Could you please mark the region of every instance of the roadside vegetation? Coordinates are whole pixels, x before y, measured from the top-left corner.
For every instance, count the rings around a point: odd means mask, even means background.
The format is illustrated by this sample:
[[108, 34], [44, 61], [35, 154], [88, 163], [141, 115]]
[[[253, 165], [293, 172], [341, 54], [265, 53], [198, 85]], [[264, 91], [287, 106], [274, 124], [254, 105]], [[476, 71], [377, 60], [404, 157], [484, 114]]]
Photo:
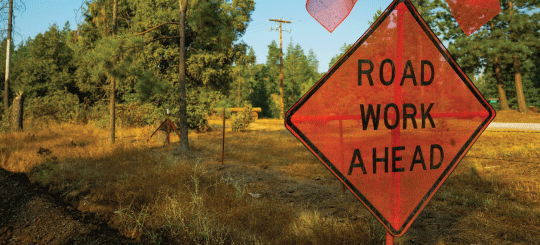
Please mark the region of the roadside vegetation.
[[496, 116], [493, 121], [494, 122], [504, 122], [523, 123], [540, 123], [540, 118], [538, 117], [538, 113], [533, 112], [521, 113], [518, 112], [514, 110], [508, 110], [504, 111], [498, 111], [496, 112]]
[[[225, 165], [220, 165], [221, 147], [221, 130], [190, 134], [190, 144], [193, 149], [190, 153], [182, 153], [155, 140], [146, 141], [155, 128], [151, 127], [120, 128], [116, 145], [107, 145], [107, 131], [91, 122], [87, 125], [69, 124], [28, 125], [26, 132], [1, 134], [0, 138], [1, 166], [9, 171], [26, 173], [32, 181], [47, 187], [51, 193], [71, 203], [82, 212], [102, 213], [101, 217], [127, 237], [136, 238], [145, 243], [162, 244], [172, 243], [185, 244], [377, 244], [384, 242], [385, 230], [349, 192], [341, 193], [340, 182], [288, 132], [284, 129], [282, 121], [264, 119], [253, 122], [246, 131], [234, 132], [227, 128]], [[534, 243], [540, 239], [540, 178], [537, 160], [540, 156], [540, 134], [485, 131], [403, 238], [396, 238], [396, 244], [409, 244], [419, 241], [435, 241], [440, 244], [463, 243]], [[329, 183], [316, 186], [314, 192], [332, 193], [338, 201], [330, 206], [343, 212], [328, 213], [329, 205], [315, 195], [286, 197], [302, 191], [317, 180]], [[295, 193], [283, 188], [273, 176], [286, 176]], [[209, 120], [210, 125], [217, 128], [221, 120]], [[179, 139], [173, 133], [172, 147]]]

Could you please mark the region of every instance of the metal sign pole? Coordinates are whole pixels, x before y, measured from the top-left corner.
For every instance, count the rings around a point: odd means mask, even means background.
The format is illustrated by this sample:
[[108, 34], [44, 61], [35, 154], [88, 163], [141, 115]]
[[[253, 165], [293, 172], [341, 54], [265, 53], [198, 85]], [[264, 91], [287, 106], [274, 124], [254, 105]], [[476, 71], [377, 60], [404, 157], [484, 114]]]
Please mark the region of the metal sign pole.
[[222, 147], [222, 166], [224, 163], [224, 155], [225, 139], [225, 106], [223, 109], [223, 130]]
[[170, 125], [171, 123], [169, 117], [169, 109], [167, 109], [167, 126], [166, 124], [167, 128], [167, 140], [169, 146], [170, 144]]
[[386, 245], [394, 245], [394, 236], [390, 233], [387, 231], [386, 240]]

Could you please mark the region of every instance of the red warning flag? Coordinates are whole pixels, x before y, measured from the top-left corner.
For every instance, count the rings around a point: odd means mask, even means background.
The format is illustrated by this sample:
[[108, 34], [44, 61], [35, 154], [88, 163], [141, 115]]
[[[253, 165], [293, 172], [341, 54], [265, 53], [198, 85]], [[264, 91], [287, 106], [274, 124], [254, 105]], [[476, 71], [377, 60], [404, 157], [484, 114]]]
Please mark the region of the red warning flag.
[[331, 33], [349, 14], [357, 1], [358, 0], [307, 0], [306, 7], [307, 10], [310, 14], [316, 20]]
[[454, 17], [460, 26], [467, 36], [469, 36], [490, 20], [501, 12], [499, 0], [446, 0], [449, 6]]
[[[446, 0], [454, 17], [464, 32], [469, 36], [495, 16], [500, 13], [501, 10], [499, 0]], [[310, 15], [314, 18], [330, 32], [332, 32], [349, 14], [357, 1], [358, 0], [307, 0], [306, 8]]]

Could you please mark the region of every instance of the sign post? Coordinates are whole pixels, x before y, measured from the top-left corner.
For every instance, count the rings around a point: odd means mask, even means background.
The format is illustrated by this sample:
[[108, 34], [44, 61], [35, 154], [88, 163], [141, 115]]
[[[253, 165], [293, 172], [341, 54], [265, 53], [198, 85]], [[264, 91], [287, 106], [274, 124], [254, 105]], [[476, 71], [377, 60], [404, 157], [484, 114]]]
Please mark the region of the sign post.
[[301, 141], [365, 206], [387, 229], [387, 244], [393, 244], [394, 236], [402, 236], [495, 116], [495, 112], [422, 19], [409, 0], [395, 0], [381, 16], [351, 48], [286, 114], [285, 123], [287, 129]]

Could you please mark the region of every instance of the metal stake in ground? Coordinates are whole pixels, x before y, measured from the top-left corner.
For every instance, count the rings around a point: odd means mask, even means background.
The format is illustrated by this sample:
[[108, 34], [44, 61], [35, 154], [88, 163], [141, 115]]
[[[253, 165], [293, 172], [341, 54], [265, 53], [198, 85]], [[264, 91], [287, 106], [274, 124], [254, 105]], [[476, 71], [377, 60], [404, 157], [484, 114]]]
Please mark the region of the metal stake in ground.
[[225, 106], [223, 109], [223, 130], [222, 147], [222, 166], [224, 163], [224, 155], [225, 139]]

